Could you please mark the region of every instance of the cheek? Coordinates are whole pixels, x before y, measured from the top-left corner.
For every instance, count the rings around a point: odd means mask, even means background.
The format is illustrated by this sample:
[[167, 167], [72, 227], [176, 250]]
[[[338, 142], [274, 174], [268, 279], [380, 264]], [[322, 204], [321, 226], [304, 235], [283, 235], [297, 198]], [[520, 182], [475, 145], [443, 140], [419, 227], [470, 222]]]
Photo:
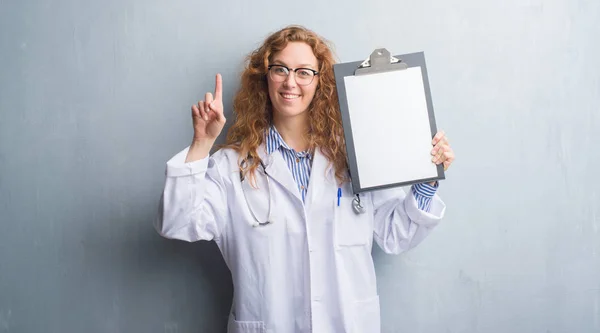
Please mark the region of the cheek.
[[269, 97], [271, 100], [272, 101], [276, 98], [277, 94], [278, 87], [276, 83], [275, 84], [270, 82], [268, 84], [268, 89]]
[[308, 101], [309, 102], [311, 102], [314, 97], [316, 93], [316, 85], [314, 88], [310, 89], [305, 89], [303, 92], [304, 95]]
[[271, 104], [279, 99], [279, 89], [281, 89], [281, 83], [275, 83], [269, 82], [269, 99], [271, 100]]
[[275, 88], [275, 84], [271, 82], [270, 81], [269, 79], [267, 82], [267, 86], [269, 94], [271, 95], [273, 92]]

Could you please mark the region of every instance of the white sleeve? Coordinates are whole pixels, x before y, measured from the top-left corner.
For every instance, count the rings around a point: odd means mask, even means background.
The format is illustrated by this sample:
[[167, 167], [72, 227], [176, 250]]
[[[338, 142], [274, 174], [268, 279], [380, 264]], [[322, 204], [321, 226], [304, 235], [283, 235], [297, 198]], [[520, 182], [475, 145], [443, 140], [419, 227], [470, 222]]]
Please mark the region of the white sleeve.
[[383, 190], [373, 191], [372, 196], [374, 212], [374, 239], [384, 252], [391, 254], [397, 254], [408, 250], [418, 245], [442, 219], [444, 215], [446, 206], [436, 193], [432, 199], [430, 213], [419, 209], [417, 201], [412, 193], [408, 195], [400, 188], [392, 188]]
[[163, 236], [170, 239], [177, 239], [191, 242], [199, 240], [213, 240], [221, 237], [224, 223], [227, 218], [226, 201], [226, 190], [216, 162], [212, 157], [207, 157], [201, 160], [185, 163], [189, 147], [176, 155], [167, 162], [165, 186], [160, 202], [158, 215], [155, 224], [156, 230]]

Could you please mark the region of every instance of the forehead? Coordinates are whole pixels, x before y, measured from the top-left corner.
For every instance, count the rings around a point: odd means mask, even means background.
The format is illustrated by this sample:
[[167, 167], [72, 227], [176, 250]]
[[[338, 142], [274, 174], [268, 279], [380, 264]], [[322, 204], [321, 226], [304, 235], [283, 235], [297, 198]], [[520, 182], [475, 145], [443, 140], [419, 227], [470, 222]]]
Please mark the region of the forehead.
[[289, 42], [283, 50], [274, 54], [273, 57], [273, 62], [279, 62], [289, 66], [308, 65], [314, 66], [316, 67], [318, 63], [317, 59], [313, 52], [311, 47], [307, 44], [302, 42]]

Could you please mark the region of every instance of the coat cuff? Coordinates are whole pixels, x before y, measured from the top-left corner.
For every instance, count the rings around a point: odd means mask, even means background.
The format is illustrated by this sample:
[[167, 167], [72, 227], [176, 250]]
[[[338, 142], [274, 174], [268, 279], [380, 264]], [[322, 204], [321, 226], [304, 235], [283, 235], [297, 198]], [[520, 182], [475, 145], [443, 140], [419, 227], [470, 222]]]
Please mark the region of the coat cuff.
[[431, 227], [437, 225], [443, 218], [445, 214], [446, 205], [436, 193], [431, 199], [431, 204], [430, 211], [428, 212], [420, 209], [417, 200], [414, 195], [407, 195], [405, 202], [405, 208], [408, 215], [411, 220], [416, 223], [420, 225]]
[[208, 167], [210, 156], [207, 156], [206, 158], [192, 162], [186, 163], [185, 160], [189, 150], [189, 146], [174, 156], [167, 162], [166, 175], [168, 177], [177, 177], [193, 175], [206, 171]]
[[427, 183], [419, 183], [415, 184], [411, 187], [411, 191], [417, 200], [419, 209], [429, 212], [431, 207], [431, 203], [432, 199], [436, 192], [439, 185], [437, 181], [435, 186], [430, 185]]

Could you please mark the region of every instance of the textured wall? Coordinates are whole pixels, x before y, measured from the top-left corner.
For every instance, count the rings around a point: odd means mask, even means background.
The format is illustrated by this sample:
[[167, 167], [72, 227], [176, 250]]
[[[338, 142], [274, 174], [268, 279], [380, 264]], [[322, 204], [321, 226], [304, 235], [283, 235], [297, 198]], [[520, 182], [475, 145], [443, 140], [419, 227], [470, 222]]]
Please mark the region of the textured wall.
[[303, 23], [334, 42], [340, 61], [354, 61], [366, 58], [374, 48], [385, 47], [394, 54], [425, 51], [438, 126], [446, 130], [458, 157], [440, 191], [448, 205], [447, 219], [420, 247], [401, 256], [388, 256], [375, 249], [384, 332], [600, 332], [600, 182], [597, 177], [600, 161], [596, 131], [600, 126], [600, 4], [597, 0], [415, 1], [313, 1], [283, 3], [235, 1], [210, 3], [114, 0], [83, 3], [71, 0], [0, 0], [0, 332], [222, 332], [232, 296], [230, 275], [213, 243], [188, 244], [161, 239], [151, 227], [163, 181], [165, 160], [189, 143], [192, 133], [188, 107], [213, 87], [213, 75], [218, 71], [224, 75], [226, 106], [229, 111], [243, 57], [269, 33], [289, 23]]

